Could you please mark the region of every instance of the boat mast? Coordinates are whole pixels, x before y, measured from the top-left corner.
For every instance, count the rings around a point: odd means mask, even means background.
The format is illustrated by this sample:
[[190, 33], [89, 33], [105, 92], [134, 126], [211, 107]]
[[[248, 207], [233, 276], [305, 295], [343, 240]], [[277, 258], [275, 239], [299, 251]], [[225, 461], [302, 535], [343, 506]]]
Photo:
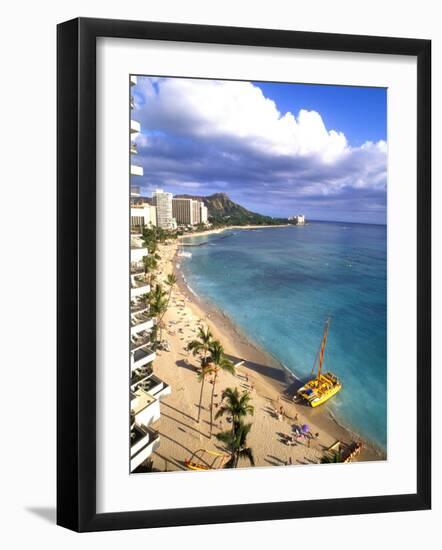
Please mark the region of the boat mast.
[[319, 382], [321, 373], [324, 355], [327, 338], [328, 334], [329, 326], [329, 318], [325, 323], [322, 342], [321, 345], [319, 356], [319, 362], [317, 379]]

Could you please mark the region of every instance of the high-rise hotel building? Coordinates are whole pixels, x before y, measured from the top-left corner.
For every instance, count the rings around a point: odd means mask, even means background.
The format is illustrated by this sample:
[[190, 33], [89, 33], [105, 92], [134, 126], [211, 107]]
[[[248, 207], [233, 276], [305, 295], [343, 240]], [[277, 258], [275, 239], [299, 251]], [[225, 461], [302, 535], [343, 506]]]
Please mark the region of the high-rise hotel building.
[[[143, 176], [143, 168], [140, 166], [132, 162], [132, 157], [137, 154], [137, 148], [134, 139], [140, 131], [140, 123], [131, 117], [130, 124], [130, 149], [131, 159], [130, 172], [131, 176]], [[137, 76], [130, 76], [130, 81], [131, 87], [137, 84]], [[139, 186], [135, 185], [134, 184], [133, 189], [131, 184], [131, 193], [135, 194], [139, 194]], [[134, 100], [131, 94], [130, 99], [130, 105], [132, 111], [134, 107]]]
[[173, 215], [178, 225], [196, 225], [202, 223], [207, 223], [208, 218], [207, 213], [207, 208], [202, 201], [188, 198], [172, 198], [172, 209]]
[[172, 200], [172, 193], [166, 192], [165, 193], [162, 189], [158, 189], [152, 194], [153, 202], [156, 208], [156, 220], [157, 226], [163, 229], [170, 230], [176, 228], [176, 222], [173, 215]]
[[[142, 465], [160, 444], [160, 435], [153, 427], [153, 423], [160, 419], [160, 398], [171, 393], [171, 388], [166, 384], [154, 373], [153, 365], [156, 355], [152, 347], [151, 332], [157, 320], [150, 315], [150, 306], [147, 298], [150, 291], [150, 287], [145, 268], [144, 259], [149, 253], [140, 233], [136, 233], [131, 222], [130, 281], [130, 369], [131, 373], [130, 384], [130, 472], [134, 471]], [[139, 195], [139, 187], [132, 184], [132, 176], [138, 176], [143, 175], [143, 168], [131, 163], [131, 196]], [[131, 159], [136, 153], [136, 147], [132, 140], [133, 135], [141, 130], [138, 122], [131, 120], [130, 129], [131, 136], [130, 147]], [[141, 213], [144, 226], [144, 216], [151, 217], [151, 205], [147, 204], [148, 212], [144, 213], [144, 206], [139, 210], [134, 212], [131, 206], [131, 218]], [[130, 79], [131, 86], [136, 85], [138, 80], [132, 75]], [[135, 107], [131, 96], [130, 102], [131, 110]]]
[[201, 201], [201, 223], [203, 224], [207, 224], [208, 222], [208, 210], [206, 206]]
[[146, 202], [138, 204], [131, 204], [131, 228], [141, 230], [142, 227], [152, 227], [157, 225], [156, 207]]

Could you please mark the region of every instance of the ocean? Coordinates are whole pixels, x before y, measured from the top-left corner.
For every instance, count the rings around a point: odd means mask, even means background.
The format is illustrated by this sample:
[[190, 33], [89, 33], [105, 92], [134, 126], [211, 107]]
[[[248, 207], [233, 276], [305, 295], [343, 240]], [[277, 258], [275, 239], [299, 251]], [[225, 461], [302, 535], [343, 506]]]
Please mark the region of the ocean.
[[386, 358], [386, 226], [328, 222], [312, 222], [306, 225], [252, 230], [227, 230], [219, 234], [188, 238], [183, 242], [202, 245], [184, 249], [193, 253], [191, 258], [182, 258], [181, 269], [192, 290], [228, 315], [249, 339], [270, 353], [298, 378], [305, 379], [310, 374], [321, 339], [325, 320], [330, 317], [331, 321], [323, 368], [334, 372], [343, 382], [343, 389], [325, 405], [344, 425], [385, 449], [387, 442], [386, 393], [387, 389]]

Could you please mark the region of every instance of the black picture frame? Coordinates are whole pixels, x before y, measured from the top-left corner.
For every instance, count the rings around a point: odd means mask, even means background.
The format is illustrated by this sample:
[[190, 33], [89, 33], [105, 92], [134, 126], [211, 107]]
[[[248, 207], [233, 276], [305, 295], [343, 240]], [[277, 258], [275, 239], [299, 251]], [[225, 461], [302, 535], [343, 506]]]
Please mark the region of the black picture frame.
[[[430, 509], [431, 503], [431, 404], [430, 400], [431, 376], [431, 234], [431, 40], [349, 35], [181, 24], [81, 18], [58, 24], [57, 33], [58, 58], [57, 63], [57, 154], [58, 208], [57, 275], [57, 348], [57, 524], [78, 532], [281, 519]], [[417, 490], [415, 494], [401, 494], [370, 497], [250, 504], [110, 513], [96, 513], [96, 306], [96, 66], [96, 41], [97, 37], [107, 37], [318, 50], [415, 56], [417, 60], [417, 355]]]

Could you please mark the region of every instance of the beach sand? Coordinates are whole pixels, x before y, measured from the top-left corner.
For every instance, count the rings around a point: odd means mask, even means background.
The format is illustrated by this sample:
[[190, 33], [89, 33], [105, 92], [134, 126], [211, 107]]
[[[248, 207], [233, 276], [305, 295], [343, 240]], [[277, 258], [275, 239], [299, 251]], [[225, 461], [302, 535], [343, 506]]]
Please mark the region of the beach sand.
[[[178, 245], [177, 241], [159, 246], [160, 261], [158, 266], [157, 281], [161, 283], [171, 271], [176, 274], [178, 281], [172, 292], [168, 310], [163, 319], [162, 338], [169, 342], [171, 351], [157, 351], [157, 357], [154, 363], [154, 372], [172, 388], [172, 393], [161, 400], [161, 417], [155, 428], [160, 432], [161, 444], [152, 456], [154, 469], [161, 471], [185, 470], [184, 460], [190, 458], [194, 452], [203, 449], [224, 453], [224, 446], [216, 439], [215, 434], [231, 427], [225, 418], [214, 421], [213, 434], [210, 438], [210, 401], [212, 389], [211, 376], [205, 381], [200, 422], [196, 422], [201, 385], [197, 377], [199, 360], [186, 350], [186, 345], [196, 337], [199, 324], [209, 326], [215, 338], [221, 341], [227, 356], [235, 363], [245, 361], [237, 370], [236, 375], [221, 371], [218, 376], [215, 391], [214, 405], [220, 404], [222, 391], [228, 387], [251, 391], [254, 415], [247, 417], [246, 422], [254, 422], [247, 442], [254, 452], [256, 466], [279, 466], [289, 464], [318, 464], [325, 450], [338, 440], [345, 444], [360, 439], [342, 426], [332, 417], [326, 404], [317, 409], [294, 403], [292, 399], [298, 386], [296, 379], [271, 356], [250, 342], [224, 314], [195, 295], [188, 287], [179, 268], [180, 258], [176, 256]], [[320, 433], [318, 438], [297, 440], [294, 446], [285, 444], [285, 437], [293, 434], [293, 427], [308, 424], [312, 434]], [[384, 460], [386, 454], [365, 442], [358, 460]], [[249, 467], [249, 463], [243, 460], [238, 467]], [[285, 412], [282, 418], [277, 414], [282, 406]]]

